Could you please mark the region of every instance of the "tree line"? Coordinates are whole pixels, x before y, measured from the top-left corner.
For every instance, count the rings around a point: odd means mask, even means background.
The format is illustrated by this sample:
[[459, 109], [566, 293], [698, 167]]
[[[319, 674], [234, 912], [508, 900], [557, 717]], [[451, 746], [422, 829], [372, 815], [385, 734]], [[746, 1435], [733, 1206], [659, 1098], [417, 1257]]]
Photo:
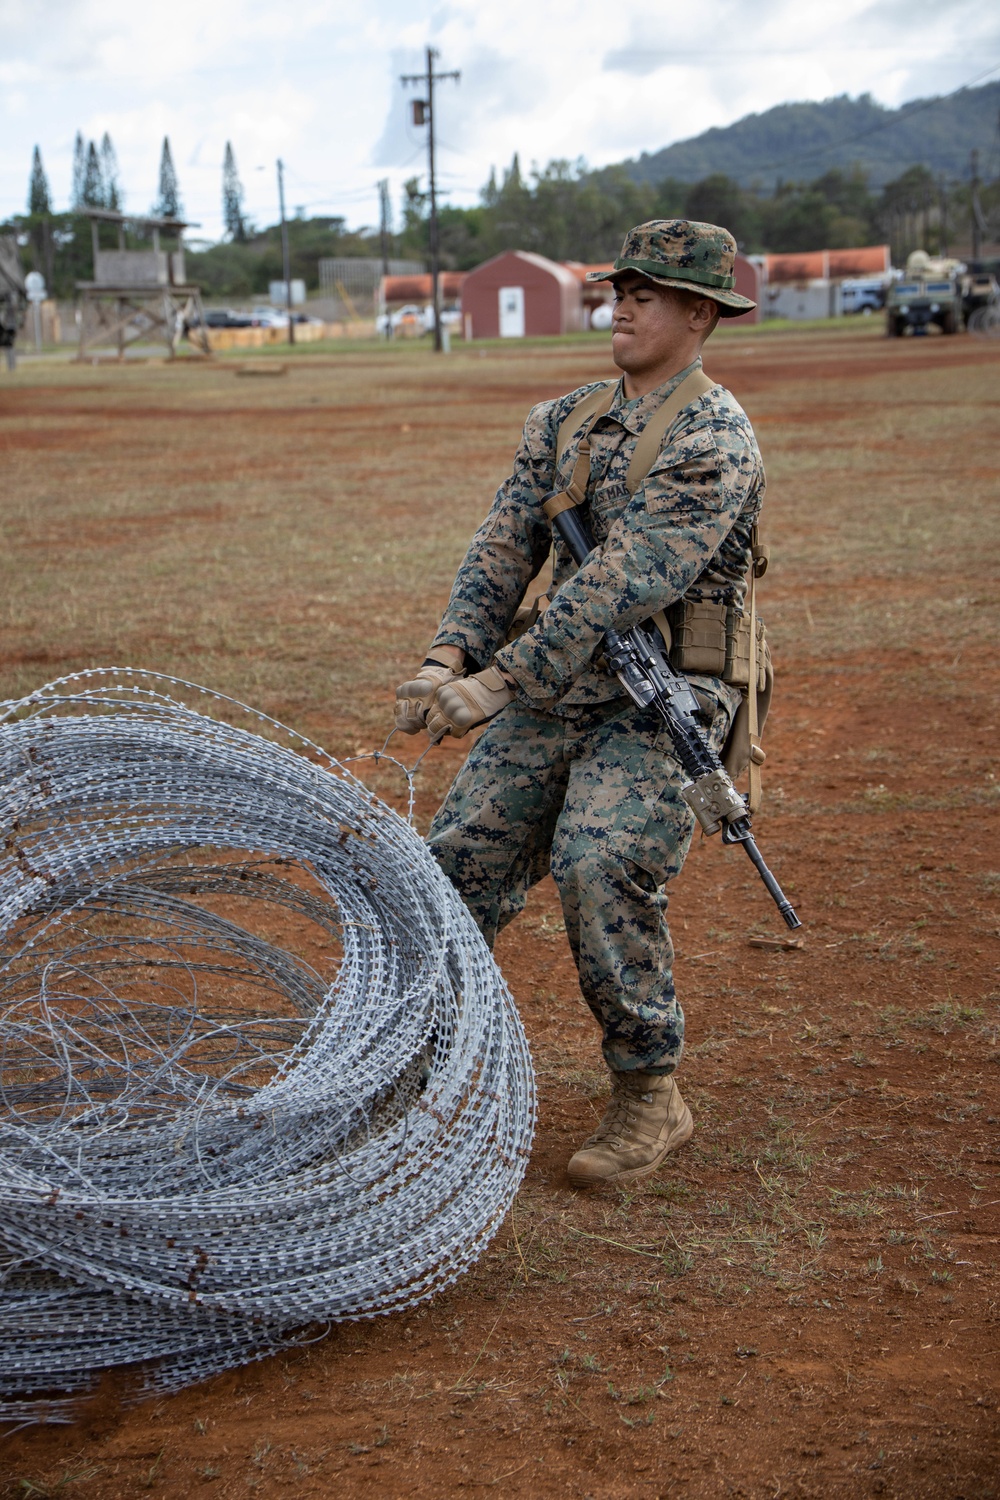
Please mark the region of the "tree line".
[[[105, 209], [116, 213], [125, 210], [117, 155], [109, 133], [105, 131], [99, 147], [92, 139], [88, 143], [79, 129], [75, 135], [70, 198], [70, 213], [78, 214], [87, 209]], [[153, 216], [175, 218], [183, 213], [178, 181], [168, 137], [164, 137], [161, 149], [158, 196], [150, 211]], [[52, 195], [39, 148], [36, 144], [33, 151], [28, 194], [28, 216], [53, 215]], [[231, 157], [231, 147], [227, 144], [227, 154]]]
[[[590, 172], [583, 163], [555, 162], [525, 175], [516, 156], [499, 178], [492, 171], [474, 207], [439, 207], [439, 243], [443, 268], [464, 271], [507, 249], [531, 250], [557, 260], [608, 262], [617, 255], [626, 228], [647, 219], [685, 217], [728, 226], [744, 253], [795, 252], [889, 243], [896, 265], [915, 247], [943, 254], [967, 243], [971, 208], [968, 185], [944, 185], [923, 165], [914, 165], [880, 189], [874, 189], [862, 169], [828, 171], [811, 181], [779, 183], [771, 193], [744, 187], [724, 174], [712, 174], [693, 184], [670, 179], [656, 184], [636, 182], [621, 165]], [[214, 297], [252, 296], [281, 276], [280, 232], [274, 225], [188, 257], [189, 270]], [[378, 259], [383, 252], [377, 228], [348, 229], [343, 217], [291, 220], [289, 235], [292, 274], [315, 288], [318, 258], [360, 256]], [[418, 177], [405, 183], [400, 223], [390, 227], [387, 248], [390, 257], [429, 262], [428, 198]], [[1000, 183], [981, 191], [982, 204], [994, 217], [1000, 215]]]
[[[889, 242], [897, 264], [917, 246], [941, 254], [967, 242], [971, 204], [968, 184], [946, 184], [918, 164], [877, 190], [860, 167], [830, 170], [807, 182], [780, 182], [768, 193], [716, 172], [692, 184], [669, 178], [658, 183], [638, 181], [621, 165], [590, 171], [583, 162], [555, 161], [525, 174], [516, 155], [500, 177], [492, 170], [475, 206], [439, 209], [441, 259], [445, 269], [467, 270], [505, 249], [530, 249], [556, 260], [609, 261], [617, 254], [625, 228], [647, 219], [682, 217], [724, 224], [745, 253], [795, 252]], [[72, 297], [76, 280], [90, 277], [90, 232], [80, 212], [88, 207], [123, 211], [124, 199], [114, 146], [106, 133], [99, 145], [76, 133], [70, 213], [55, 214], [38, 146], [33, 155], [26, 214], [14, 221], [28, 262], [42, 271], [56, 296]], [[244, 193], [231, 143], [227, 142], [222, 167], [223, 241], [203, 251], [188, 250], [187, 270], [211, 298], [249, 299], [283, 275], [279, 226], [257, 228], [243, 212]], [[288, 224], [292, 275], [316, 288], [321, 257], [381, 257], [382, 241], [377, 227], [348, 228], [344, 217], [295, 218]], [[429, 246], [428, 199], [418, 177], [405, 183], [399, 223], [389, 226], [389, 256], [427, 262]], [[158, 217], [183, 217], [183, 203], [168, 138], [161, 148], [158, 196], [152, 212]], [[979, 211], [995, 216], [1000, 210], [1000, 183], [980, 192]], [[141, 243], [141, 231], [130, 229], [128, 243]]]
[[[970, 205], [968, 185], [942, 183], [923, 165], [914, 165], [877, 191], [862, 168], [829, 170], [808, 182], [778, 182], [771, 192], [745, 187], [725, 174], [713, 173], [692, 184], [669, 178], [657, 183], [636, 181], [622, 165], [589, 172], [583, 163], [555, 161], [525, 177], [516, 155], [499, 182], [492, 172], [476, 208], [446, 208], [439, 214], [443, 258], [450, 268], [466, 269], [507, 248], [534, 250], [557, 260], [608, 261], [618, 253], [625, 228], [646, 219], [681, 217], [725, 225], [745, 254], [847, 248], [889, 242], [897, 259], [918, 246], [938, 254], [967, 239]], [[416, 179], [407, 184], [400, 247], [408, 255], [423, 250], [427, 242], [426, 200]], [[1000, 184], [982, 193], [996, 208], [1000, 200]]]
[[[73, 297], [76, 281], [91, 279], [92, 241], [86, 210], [126, 211], [116, 150], [107, 131], [99, 144], [77, 132], [75, 137], [69, 212], [55, 212], [48, 178], [38, 145], [34, 146], [27, 197], [27, 213], [0, 224], [0, 231], [17, 233], [27, 268], [42, 271], [51, 295], [61, 298]], [[255, 233], [243, 210], [244, 193], [231, 143], [226, 143], [222, 169], [222, 202], [226, 239], [236, 245], [247, 245]], [[183, 219], [184, 209], [169, 138], [164, 136], [160, 155], [157, 196], [147, 214], [154, 218]], [[148, 234], [138, 222], [125, 223], [126, 246], [139, 249], [148, 239]], [[100, 238], [117, 243], [117, 226], [100, 230]], [[258, 290], [256, 285], [247, 287], [248, 293]]]

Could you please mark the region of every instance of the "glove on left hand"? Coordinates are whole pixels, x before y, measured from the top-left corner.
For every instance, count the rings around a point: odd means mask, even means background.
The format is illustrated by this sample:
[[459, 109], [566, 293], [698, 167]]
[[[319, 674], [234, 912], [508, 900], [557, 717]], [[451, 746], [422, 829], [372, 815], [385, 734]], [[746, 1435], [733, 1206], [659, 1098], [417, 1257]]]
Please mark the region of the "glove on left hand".
[[493, 718], [513, 699], [514, 693], [496, 667], [489, 667], [480, 673], [440, 686], [428, 713], [427, 729], [433, 739], [447, 733], [455, 737], [462, 737], [471, 729]]

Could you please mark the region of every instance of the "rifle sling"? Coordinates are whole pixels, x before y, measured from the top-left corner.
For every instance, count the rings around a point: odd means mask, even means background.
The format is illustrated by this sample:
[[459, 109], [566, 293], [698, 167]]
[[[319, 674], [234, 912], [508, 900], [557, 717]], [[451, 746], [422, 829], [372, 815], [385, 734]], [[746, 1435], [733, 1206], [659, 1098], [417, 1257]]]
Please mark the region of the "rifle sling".
[[[582, 423], [586, 424], [578, 444], [576, 460], [570, 480], [565, 489], [550, 497], [543, 507], [549, 519], [571, 506], [584, 504], [590, 473], [590, 433], [599, 418], [606, 415], [614, 401], [618, 382], [609, 382], [592, 391], [577, 404], [560, 426], [557, 437], [556, 464], [568, 447], [573, 434]], [[700, 368], [690, 372], [660, 407], [651, 415], [637, 439], [629, 465], [625, 482], [629, 495], [633, 496], [645, 480], [658, 455], [668, 429], [684, 408], [713, 388], [715, 384]]]
[[628, 468], [625, 483], [631, 497], [645, 480], [657, 457], [668, 429], [682, 410], [712, 389], [716, 384], [700, 368], [690, 372], [672, 394], [650, 417], [638, 437]]

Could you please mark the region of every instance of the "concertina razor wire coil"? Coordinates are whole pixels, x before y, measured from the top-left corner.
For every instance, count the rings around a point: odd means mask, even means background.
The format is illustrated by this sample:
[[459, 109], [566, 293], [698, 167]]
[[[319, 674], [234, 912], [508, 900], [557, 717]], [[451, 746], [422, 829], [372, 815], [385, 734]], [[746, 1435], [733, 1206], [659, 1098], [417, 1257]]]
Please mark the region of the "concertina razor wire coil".
[[[411, 826], [330, 755], [264, 715], [193, 684], [133, 669], [100, 669], [63, 678], [0, 710], [0, 1422], [70, 1421], [107, 1370], [130, 1367], [125, 1398], [173, 1390], [315, 1335], [326, 1323], [403, 1310], [448, 1286], [481, 1255], [511, 1205], [525, 1168], [535, 1121], [535, 1084], [525, 1035], [508, 989], [469, 913]], [[242, 713], [288, 745], [224, 721]], [[201, 695], [195, 710], [169, 694]]]

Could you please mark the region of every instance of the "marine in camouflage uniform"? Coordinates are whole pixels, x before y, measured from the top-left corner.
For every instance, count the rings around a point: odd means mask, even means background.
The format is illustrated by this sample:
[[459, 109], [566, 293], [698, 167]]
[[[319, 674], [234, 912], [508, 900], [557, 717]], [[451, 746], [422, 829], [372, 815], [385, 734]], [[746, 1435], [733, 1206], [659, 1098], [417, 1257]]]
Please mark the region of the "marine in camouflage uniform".
[[[452, 647], [474, 673], [490, 664], [506, 681], [485, 675], [507, 700], [475, 744], [430, 829], [429, 847], [471, 910], [488, 943], [523, 908], [528, 890], [552, 869], [583, 995], [603, 1031], [603, 1055], [616, 1084], [654, 1091], [676, 1070], [683, 1051], [684, 1017], [674, 989], [666, 887], [682, 868], [695, 820], [679, 793], [683, 778], [660, 717], [633, 704], [599, 658], [606, 631], [628, 629], [680, 599], [742, 602], [750, 556], [750, 533], [764, 495], [764, 471], [749, 420], [732, 395], [718, 384], [683, 408], [670, 424], [646, 478], [631, 497], [624, 481], [640, 432], [700, 361], [698, 356], [663, 383], [631, 400], [621, 380], [607, 414], [567, 427], [574, 434], [557, 460], [557, 435], [594, 385], [537, 405], [529, 414], [512, 471], [467, 550], [429, 656], [431, 663]], [[730, 290], [733, 242], [723, 229], [679, 221], [655, 221], [630, 232], [613, 273], [693, 292], [730, 316], [753, 305]], [[544, 497], [569, 485], [580, 439], [588, 429], [591, 454], [585, 513], [597, 547], [578, 569], [542, 509]], [[721, 751], [741, 694], [715, 677], [691, 677], [714, 748]], [[515, 611], [554, 547], [552, 602], [525, 634], [505, 645]], [[657, 1165], [665, 1150], [631, 1171], [632, 1157], [624, 1147], [600, 1180], [639, 1175]], [[437, 720], [429, 697], [430, 729], [448, 727], [447, 714]], [[439, 704], [460, 684], [436, 683]]]

